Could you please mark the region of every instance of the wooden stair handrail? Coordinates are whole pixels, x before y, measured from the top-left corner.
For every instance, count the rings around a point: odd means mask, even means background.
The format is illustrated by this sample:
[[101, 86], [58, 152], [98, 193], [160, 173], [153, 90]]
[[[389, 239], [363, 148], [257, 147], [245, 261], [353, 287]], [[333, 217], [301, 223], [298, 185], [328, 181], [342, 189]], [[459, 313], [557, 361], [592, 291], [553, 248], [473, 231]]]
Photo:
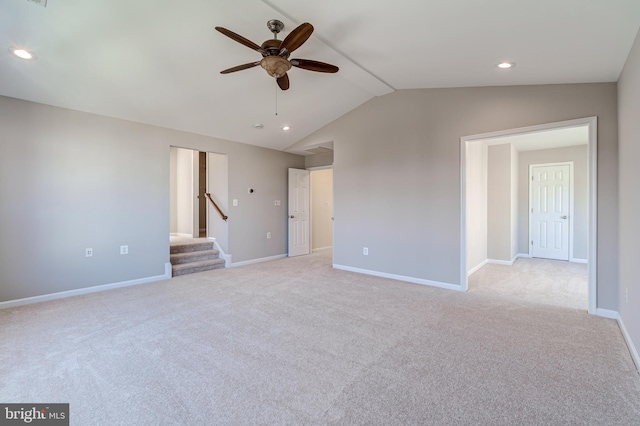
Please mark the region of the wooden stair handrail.
[[210, 193], [205, 193], [205, 195], [213, 205], [219, 214], [221, 218], [225, 221], [227, 221], [228, 217], [228, 216], [223, 213], [219, 207], [212, 198]]

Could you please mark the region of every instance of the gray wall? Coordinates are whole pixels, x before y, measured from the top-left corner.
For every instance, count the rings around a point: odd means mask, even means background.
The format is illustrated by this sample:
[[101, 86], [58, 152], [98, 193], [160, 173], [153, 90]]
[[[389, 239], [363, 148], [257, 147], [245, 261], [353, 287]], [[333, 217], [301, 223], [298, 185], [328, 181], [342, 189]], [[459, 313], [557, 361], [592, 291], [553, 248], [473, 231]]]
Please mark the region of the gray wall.
[[[640, 352], [640, 279], [638, 279], [638, 260], [640, 233], [640, 166], [640, 32], [636, 39], [618, 84], [619, 114], [619, 155], [620, 203], [619, 207], [620, 219], [620, 283], [618, 296], [620, 316], [636, 349]], [[626, 297], [628, 292], [628, 302]]]
[[[225, 153], [229, 155], [229, 198], [239, 198], [239, 206], [229, 213], [229, 250], [235, 262], [283, 254], [287, 251], [287, 169], [291, 167], [304, 168], [304, 157], [198, 135], [98, 116], [0, 96], [0, 197], [2, 204], [0, 215], [0, 301], [4, 301], [142, 278], [164, 274], [164, 264], [169, 261], [170, 198], [170, 145], [205, 151]], [[129, 255], [119, 255], [119, 245], [129, 244]], [[94, 256], [86, 259], [84, 251], [88, 246], [94, 249]], [[265, 238], [267, 231], [274, 233], [271, 241]], [[255, 195], [246, 194], [249, 187], [255, 188]], [[282, 206], [273, 206], [276, 199], [283, 200]]]
[[492, 260], [511, 261], [511, 229], [512, 225], [511, 214], [511, 205], [512, 201], [511, 192], [511, 143], [488, 146], [487, 198], [487, 258]]
[[329, 166], [333, 164], [334, 152], [329, 152], [307, 156], [305, 158], [305, 168], [312, 168], [316, 167]]
[[[618, 272], [617, 151], [617, 91], [615, 83], [595, 84], [552, 85], [403, 90], [371, 100], [309, 136], [294, 147], [310, 146], [328, 141], [334, 141], [334, 264], [454, 284], [460, 283], [460, 137], [546, 123], [598, 115], [598, 235], [598, 307], [617, 310], [618, 301], [617, 276]], [[362, 246], [369, 247], [369, 256], [362, 256]]]
[[520, 152], [519, 157], [519, 201], [518, 205], [519, 229], [519, 253], [528, 254], [529, 250], [529, 165], [537, 164], [574, 161], [574, 198], [573, 235], [574, 259], [588, 259], [588, 185], [587, 172], [588, 150], [586, 145], [580, 146]]

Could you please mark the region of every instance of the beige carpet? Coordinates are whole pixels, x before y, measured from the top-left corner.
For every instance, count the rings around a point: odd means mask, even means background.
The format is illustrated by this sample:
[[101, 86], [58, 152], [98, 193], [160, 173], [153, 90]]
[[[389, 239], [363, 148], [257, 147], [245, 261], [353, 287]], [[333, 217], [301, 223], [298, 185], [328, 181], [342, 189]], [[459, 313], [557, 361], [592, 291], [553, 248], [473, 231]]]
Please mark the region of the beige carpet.
[[511, 266], [488, 264], [469, 277], [469, 291], [479, 290], [486, 294], [493, 294], [497, 297], [513, 300], [515, 304], [524, 301], [535, 302], [547, 305], [567, 307], [586, 310], [588, 306], [588, 265], [563, 261], [540, 259], [520, 258]]
[[172, 280], [0, 311], [0, 402], [70, 402], [72, 425], [336, 424], [524, 425], [639, 425], [640, 414], [640, 380], [615, 321], [589, 316], [585, 310], [561, 307], [530, 300], [521, 300], [478, 286], [465, 294], [331, 269], [327, 251], [313, 255], [179, 277]]

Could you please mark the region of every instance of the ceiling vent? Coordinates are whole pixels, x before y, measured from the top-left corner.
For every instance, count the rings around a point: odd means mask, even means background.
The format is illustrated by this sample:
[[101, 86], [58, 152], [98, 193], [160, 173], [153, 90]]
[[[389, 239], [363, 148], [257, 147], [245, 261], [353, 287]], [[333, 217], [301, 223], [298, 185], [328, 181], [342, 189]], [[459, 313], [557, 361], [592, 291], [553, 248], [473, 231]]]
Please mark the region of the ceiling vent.
[[47, 0], [27, 0], [27, 1], [34, 3], [43, 7], [46, 7], [47, 3]]

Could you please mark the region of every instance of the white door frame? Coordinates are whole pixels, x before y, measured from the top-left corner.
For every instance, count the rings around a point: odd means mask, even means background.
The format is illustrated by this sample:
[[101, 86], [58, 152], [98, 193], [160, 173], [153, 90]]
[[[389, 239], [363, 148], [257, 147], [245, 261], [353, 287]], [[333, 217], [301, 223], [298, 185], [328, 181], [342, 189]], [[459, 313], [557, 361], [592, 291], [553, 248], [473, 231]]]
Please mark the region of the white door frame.
[[[559, 162], [549, 163], [531, 164], [529, 165], [528, 176], [529, 207], [528, 212], [528, 241], [531, 241], [532, 237], [532, 216], [531, 207], [533, 204], [533, 186], [531, 185], [534, 167], [554, 166], [569, 165], [569, 216], [568, 239], [568, 261], [575, 262], [574, 255], [574, 247], [573, 245], [574, 233], [574, 164], [573, 160], [566, 162]], [[531, 255], [531, 244], [528, 244], [529, 250], [529, 255]]]
[[460, 138], [461, 162], [460, 166], [461, 202], [460, 263], [460, 290], [468, 291], [467, 258], [467, 216], [466, 193], [466, 157], [468, 144], [486, 139], [569, 127], [588, 126], [588, 161], [587, 165], [588, 187], [588, 222], [589, 226], [588, 237], [588, 313], [594, 315], [598, 315], [597, 300], [597, 116], [584, 118], [506, 130], [476, 135], [464, 136]]

